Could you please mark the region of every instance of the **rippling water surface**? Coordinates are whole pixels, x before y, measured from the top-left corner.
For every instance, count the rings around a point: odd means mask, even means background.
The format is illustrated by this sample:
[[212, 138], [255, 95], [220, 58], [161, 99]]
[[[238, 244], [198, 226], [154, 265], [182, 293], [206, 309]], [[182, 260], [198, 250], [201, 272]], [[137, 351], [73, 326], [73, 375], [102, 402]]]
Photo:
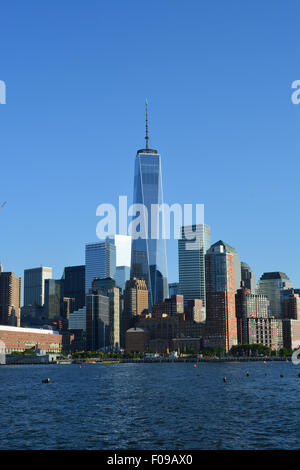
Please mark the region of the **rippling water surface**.
[[[0, 366], [0, 449], [300, 449], [300, 379], [298, 375], [300, 367], [284, 362], [272, 362], [265, 365], [261, 363], [203, 363], [194, 368], [192, 363], [122, 364], [73, 365], [25, 366]], [[41, 384], [42, 378], [51, 378], [51, 384]], [[222, 382], [225, 375], [228, 382]]]

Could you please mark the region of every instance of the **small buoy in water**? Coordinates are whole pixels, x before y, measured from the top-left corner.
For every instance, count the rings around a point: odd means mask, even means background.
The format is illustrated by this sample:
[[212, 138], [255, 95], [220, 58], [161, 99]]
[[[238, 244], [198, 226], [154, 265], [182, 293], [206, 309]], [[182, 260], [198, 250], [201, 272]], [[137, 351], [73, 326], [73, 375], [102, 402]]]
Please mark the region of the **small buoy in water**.
[[197, 367], [196, 363], [195, 365], [194, 363], [194, 367]]
[[250, 375], [248, 371], [246, 374], [247, 377]]
[[284, 377], [281, 373], [280, 376], [282, 379]]
[[223, 382], [226, 382], [227, 380], [225, 376], [223, 379]]
[[48, 377], [47, 379], [43, 379], [42, 382], [43, 383], [50, 383], [50, 379]]

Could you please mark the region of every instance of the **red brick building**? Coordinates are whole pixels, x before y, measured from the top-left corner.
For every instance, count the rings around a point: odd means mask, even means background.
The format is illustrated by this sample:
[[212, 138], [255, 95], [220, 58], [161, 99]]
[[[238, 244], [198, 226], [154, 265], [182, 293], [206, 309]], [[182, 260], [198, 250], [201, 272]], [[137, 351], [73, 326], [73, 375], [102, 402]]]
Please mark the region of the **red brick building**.
[[0, 341], [4, 342], [6, 354], [9, 354], [15, 351], [23, 352], [27, 349], [40, 349], [50, 353], [58, 353], [62, 351], [63, 339], [62, 335], [58, 334], [52, 330], [28, 328], [23, 328], [0, 325]]
[[165, 301], [155, 304], [152, 308], [152, 315], [155, 316], [156, 314], [161, 315], [161, 314], [174, 315], [180, 313], [184, 313], [184, 297], [185, 296], [177, 294], [179, 295], [172, 295], [171, 298], [165, 299]]

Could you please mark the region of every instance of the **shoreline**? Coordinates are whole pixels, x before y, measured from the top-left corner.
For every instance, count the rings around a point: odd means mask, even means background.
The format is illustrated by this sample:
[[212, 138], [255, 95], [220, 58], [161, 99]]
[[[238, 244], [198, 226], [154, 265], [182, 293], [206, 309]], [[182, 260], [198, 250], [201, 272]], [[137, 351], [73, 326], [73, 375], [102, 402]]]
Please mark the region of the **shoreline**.
[[291, 362], [291, 357], [255, 357], [251, 358], [247, 357], [227, 358], [202, 358], [190, 357], [188, 358], [176, 358], [178, 359], [171, 358], [127, 359], [111, 359], [105, 360], [87, 359], [87, 362], [76, 359], [68, 361], [37, 362], [21, 361], [9, 361], [4, 364], [0, 364], [0, 366], [21, 365], [93, 365], [98, 365], [102, 364], [107, 365], [114, 365], [130, 363], [171, 363], [192, 363], [196, 364], [203, 363], [226, 363], [230, 362], [234, 363], [243, 362]]

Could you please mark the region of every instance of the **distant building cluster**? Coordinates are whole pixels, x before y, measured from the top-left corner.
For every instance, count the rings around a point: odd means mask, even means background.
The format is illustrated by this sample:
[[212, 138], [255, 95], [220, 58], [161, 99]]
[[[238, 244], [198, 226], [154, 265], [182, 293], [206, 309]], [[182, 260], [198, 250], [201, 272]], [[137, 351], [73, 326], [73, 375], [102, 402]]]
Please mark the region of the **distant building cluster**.
[[[12, 272], [5, 272], [0, 264], [0, 338], [6, 345], [6, 353], [21, 352], [30, 349], [42, 349], [49, 353], [65, 351], [120, 351], [162, 354], [173, 351], [191, 351], [198, 353], [205, 348], [217, 348], [227, 353], [238, 344], [262, 344], [276, 351], [283, 347], [294, 349], [300, 346], [300, 289], [296, 289], [286, 274], [281, 272], [265, 272], [257, 283], [254, 274], [249, 265], [239, 260], [238, 252], [230, 245], [221, 240], [211, 244], [210, 226], [203, 224], [181, 226], [181, 237], [178, 241], [179, 282], [168, 283], [167, 269], [166, 242], [162, 238], [135, 239], [125, 235], [119, 235], [85, 245], [85, 265], [65, 267], [60, 279], [52, 279], [52, 268], [43, 266], [25, 270], [23, 304], [21, 309], [21, 279]], [[157, 151], [148, 147], [148, 124], [147, 120], [146, 148], [138, 150], [135, 163], [134, 184], [134, 203], [145, 205], [151, 218], [151, 204], [163, 204], [161, 157]], [[191, 250], [188, 245], [193, 234], [197, 236], [199, 244]]]

